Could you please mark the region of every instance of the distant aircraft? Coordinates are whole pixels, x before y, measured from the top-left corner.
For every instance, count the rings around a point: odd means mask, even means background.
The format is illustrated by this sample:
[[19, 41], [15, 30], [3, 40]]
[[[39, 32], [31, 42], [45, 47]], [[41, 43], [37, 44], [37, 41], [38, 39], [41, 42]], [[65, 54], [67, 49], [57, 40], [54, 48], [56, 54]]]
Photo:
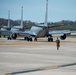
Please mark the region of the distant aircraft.
[[10, 24], [10, 12], [9, 10], [8, 17], [8, 26], [3, 26], [0, 31], [1, 33], [1, 35], [3, 35], [7, 36], [8, 41], [10, 39], [11, 40], [12, 39], [16, 39], [19, 32], [24, 31], [23, 22], [23, 6], [21, 9], [21, 22], [20, 26], [13, 26], [11, 29]]
[[10, 21], [10, 10], [8, 10], [8, 25], [7, 26], [3, 26], [0, 31], [1, 35], [7, 35], [7, 33], [11, 30]]
[[[20, 36], [24, 36], [24, 39], [28, 41], [32, 41], [32, 37], [34, 37], [34, 40], [37, 41], [37, 38], [40, 38], [40, 37], [48, 37], [48, 43], [49, 41], [53, 42], [53, 37], [52, 36], [53, 36], [53, 33], [51, 33], [49, 32], [49, 28], [58, 27], [59, 25], [56, 26], [48, 26], [47, 19], [48, 18], [48, 0], [46, 0], [46, 14], [45, 14], [45, 23], [44, 24], [34, 25], [34, 26], [33, 25], [30, 31], [21, 32], [19, 33]], [[56, 36], [60, 36], [61, 39], [63, 40], [66, 39], [66, 36], [71, 33], [70, 32], [64, 32], [64, 31], [59, 34], [59, 32], [58, 33], [56, 33]], [[54, 33], [55, 34], [55, 33]], [[59, 35], [58, 35], [59, 34]]]
[[8, 10], [8, 25], [6, 26], [4, 26], [0, 29], [3, 30], [10, 30], [11, 26], [10, 28], [10, 10]]
[[13, 26], [11, 29], [12, 34], [9, 35], [12, 35], [8, 37], [8, 41], [10, 38], [10, 40], [12, 39], [16, 39], [18, 35], [19, 32], [24, 31], [23, 22], [23, 6], [21, 9], [21, 22], [20, 26]]

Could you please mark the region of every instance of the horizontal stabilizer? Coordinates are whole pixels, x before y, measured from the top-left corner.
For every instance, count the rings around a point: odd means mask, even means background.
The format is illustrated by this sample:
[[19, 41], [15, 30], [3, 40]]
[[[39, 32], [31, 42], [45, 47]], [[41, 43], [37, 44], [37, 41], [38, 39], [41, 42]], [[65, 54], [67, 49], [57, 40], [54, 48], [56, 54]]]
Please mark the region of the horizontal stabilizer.
[[51, 25], [53, 26], [48, 26], [48, 28], [53, 28], [63, 26], [65, 25]]
[[34, 26], [42, 28], [47, 28], [47, 26], [41, 25], [31, 25]]
[[49, 35], [56, 36], [61, 36], [65, 34], [68, 35], [70, 35], [70, 30], [55, 30], [53, 31], [49, 31]]

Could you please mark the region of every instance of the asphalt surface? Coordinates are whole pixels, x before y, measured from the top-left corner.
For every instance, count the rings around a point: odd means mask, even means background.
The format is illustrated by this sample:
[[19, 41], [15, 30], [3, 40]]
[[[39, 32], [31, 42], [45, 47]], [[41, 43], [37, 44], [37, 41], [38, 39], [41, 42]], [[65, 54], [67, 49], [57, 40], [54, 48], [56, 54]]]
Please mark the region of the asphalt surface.
[[47, 39], [39, 39], [38, 42], [27, 42], [23, 40], [18, 39], [16, 40], [6, 40], [6, 38], [0, 38], [0, 75], [40, 75], [38, 74], [43, 75], [76, 75], [76, 38], [68, 38], [64, 41], [61, 41], [61, 45], [59, 50], [56, 49], [56, 43], [54, 42], [50, 42], [44, 41]]

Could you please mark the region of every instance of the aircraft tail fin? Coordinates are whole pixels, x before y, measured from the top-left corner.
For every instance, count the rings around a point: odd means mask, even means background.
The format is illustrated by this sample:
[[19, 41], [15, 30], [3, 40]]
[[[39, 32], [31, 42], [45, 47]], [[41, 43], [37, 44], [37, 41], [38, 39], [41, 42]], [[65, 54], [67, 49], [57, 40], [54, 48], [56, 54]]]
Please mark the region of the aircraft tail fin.
[[8, 28], [12, 27], [10, 25], [10, 10], [8, 10]]
[[48, 14], [48, 0], [46, 0], [46, 7], [45, 18], [45, 26], [49, 25], [47, 24]]
[[21, 26], [23, 29], [23, 7], [22, 5], [21, 12]]

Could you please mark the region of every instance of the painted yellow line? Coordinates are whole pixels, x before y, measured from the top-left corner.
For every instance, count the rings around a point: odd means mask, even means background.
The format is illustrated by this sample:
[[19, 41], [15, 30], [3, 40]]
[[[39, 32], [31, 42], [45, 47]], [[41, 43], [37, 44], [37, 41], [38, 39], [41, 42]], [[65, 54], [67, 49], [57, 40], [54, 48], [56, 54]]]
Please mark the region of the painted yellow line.
[[52, 67], [44, 68], [44, 70], [56, 69], [60, 68], [60, 66], [50, 66]]
[[1, 75], [12, 75], [9, 73], [5, 74], [0, 74]]
[[10, 73], [6, 73], [8, 74], [4, 74], [7, 75], [12, 75]]
[[11, 75], [24, 73], [33, 72], [38, 71], [49, 70], [61, 68], [65, 67], [72, 66], [76, 65], [76, 63], [70, 63], [72, 64], [67, 64], [55, 66], [51, 66], [43, 68], [33, 69], [28, 70], [24, 71], [15, 72], [3, 74], [0, 74], [1, 75]]
[[1, 75], [6, 75], [4, 74], [0, 74]]
[[21, 72], [17, 72], [11, 73], [1, 74], [4, 75], [10, 75], [20, 73], [25, 73], [29, 72], [38, 71], [48, 70], [57, 69], [61, 67], [59, 66], [51, 66], [49, 67], [40, 69], [30, 70], [23, 72], [25, 71]]
[[1, 75], [6, 75], [4, 74], [0, 74]]

